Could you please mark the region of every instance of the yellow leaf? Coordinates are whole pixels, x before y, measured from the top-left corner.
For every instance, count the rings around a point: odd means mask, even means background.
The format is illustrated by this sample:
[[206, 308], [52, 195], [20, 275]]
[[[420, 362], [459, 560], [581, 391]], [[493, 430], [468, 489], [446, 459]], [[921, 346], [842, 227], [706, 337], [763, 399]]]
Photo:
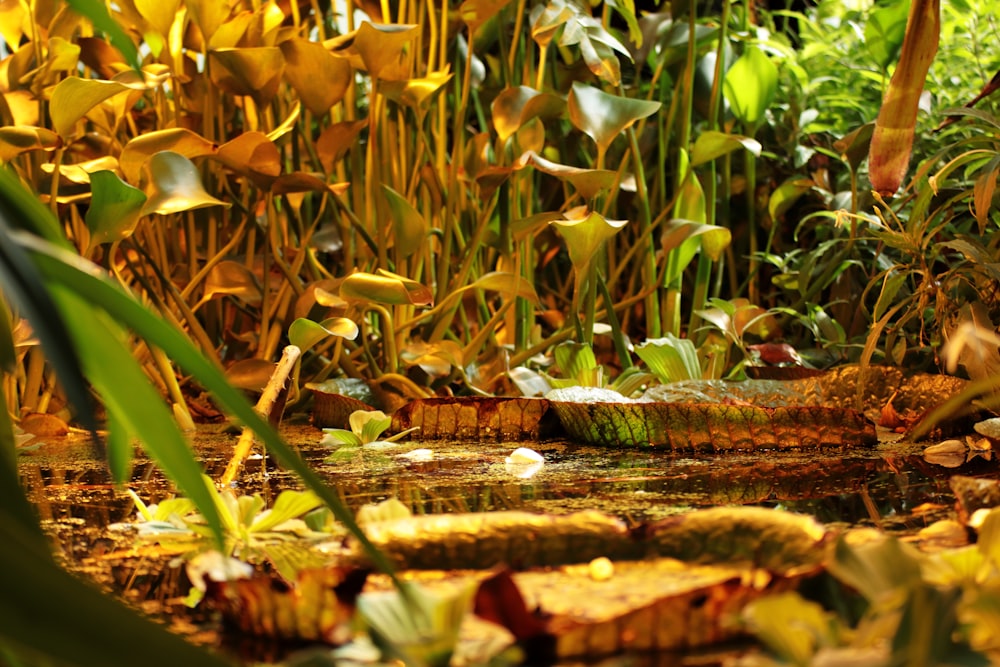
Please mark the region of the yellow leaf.
[[286, 62], [285, 77], [309, 111], [318, 116], [325, 115], [331, 107], [343, 98], [352, 80], [353, 69], [347, 59], [335, 56], [320, 44], [303, 39], [293, 39], [280, 43], [280, 49]]

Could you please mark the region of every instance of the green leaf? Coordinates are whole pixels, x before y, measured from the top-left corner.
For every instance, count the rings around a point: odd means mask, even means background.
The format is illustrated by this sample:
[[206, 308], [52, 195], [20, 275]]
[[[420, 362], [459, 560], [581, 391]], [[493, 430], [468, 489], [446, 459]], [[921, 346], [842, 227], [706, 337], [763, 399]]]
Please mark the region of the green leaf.
[[666, 337], [657, 339], [650, 339], [635, 347], [635, 352], [663, 384], [688, 380], [700, 379], [702, 375], [701, 368], [696, 347], [690, 339], [682, 339], [668, 333]]
[[53, 129], [66, 140], [76, 134], [76, 123], [91, 110], [104, 101], [120, 93], [130, 91], [129, 87], [119, 82], [94, 79], [87, 79], [71, 76], [59, 82], [52, 91], [49, 108]]
[[587, 377], [592, 371], [598, 368], [597, 361], [591, 346], [585, 343], [565, 342], [558, 345], [553, 352], [557, 366], [566, 378], [574, 380]]
[[572, 217], [553, 221], [549, 224], [555, 225], [566, 242], [567, 250], [574, 267], [579, 272], [585, 272], [597, 253], [606, 241], [624, 228], [628, 221], [607, 219], [595, 211], [583, 211], [581, 217]]
[[346, 277], [341, 284], [339, 293], [341, 297], [385, 304], [427, 306], [433, 304], [433, 295], [427, 287], [410, 279], [379, 269], [377, 274], [357, 272]]
[[142, 209], [148, 198], [142, 191], [123, 182], [113, 171], [101, 170], [90, 175], [92, 193], [91, 204], [86, 213], [85, 222], [91, 233], [90, 243], [91, 247], [104, 243], [118, 241], [132, 234], [142, 214]]
[[[242, 393], [230, 385], [220, 371], [195, 348], [183, 333], [170, 326], [128, 295], [92, 264], [73, 253], [29, 235], [17, 235], [18, 242], [29, 250], [45, 281], [72, 286], [76, 292], [89, 303], [98, 304], [117, 321], [133, 330], [150, 343], [162, 349], [170, 358], [214, 395], [219, 404], [257, 434], [282, 466], [298, 475], [305, 485], [322, 498], [334, 515], [359, 541], [377, 568], [388, 573], [393, 573], [393, 566], [372, 544], [356, 524], [352, 513], [326, 484], [253, 408]], [[150, 432], [143, 435], [154, 439], [163, 437], [160, 433]], [[118, 390], [128, 392], [130, 387], [117, 383]], [[42, 206], [37, 200], [32, 200], [37, 208]]]
[[864, 42], [865, 46], [881, 70], [885, 72], [890, 64], [894, 62], [901, 48], [906, 29], [909, 2], [903, 1], [889, 5], [878, 7], [870, 14], [864, 30]]
[[805, 600], [797, 592], [785, 592], [752, 601], [743, 611], [742, 618], [749, 626], [751, 631], [772, 651], [785, 662], [795, 665], [809, 665], [820, 647], [836, 646], [838, 623], [835, 617], [816, 602]]
[[265, 532], [287, 521], [301, 516], [323, 505], [323, 501], [312, 491], [304, 491], [284, 490], [278, 496], [269, 512], [263, 515], [258, 515], [250, 527], [251, 532]]
[[340, 317], [328, 318], [320, 323], [304, 318], [297, 318], [289, 327], [288, 335], [290, 343], [298, 347], [304, 352], [320, 341], [330, 336], [338, 336], [352, 340], [356, 339], [359, 332], [357, 324], [349, 319]]
[[766, 54], [754, 45], [748, 45], [742, 56], [735, 61], [724, 79], [723, 90], [725, 97], [737, 119], [752, 127], [759, 123], [766, 111], [772, 104], [777, 92], [778, 71], [776, 66]]
[[424, 218], [407, 199], [388, 186], [383, 184], [382, 189], [389, 205], [390, 212], [393, 222], [393, 240], [395, 249], [400, 258], [408, 258], [421, 248], [428, 233], [428, 224]]
[[110, 412], [108, 416], [108, 433], [106, 445], [108, 465], [112, 478], [116, 484], [125, 484], [130, 477], [133, 454], [133, 441], [132, 434], [126, 426], [119, 420], [116, 412]]
[[741, 148], [745, 149], [755, 156], [759, 156], [762, 148], [761, 144], [755, 139], [740, 135], [735, 135], [717, 131], [703, 131], [697, 138], [691, 152], [691, 166], [697, 166], [711, 161]]
[[655, 113], [660, 110], [662, 103], [613, 95], [575, 80], [568, 98], [569, 117], [573, 125], [593, 139], [602, 155], [606, 152], [612, 141], [634, 123]]
[[814, 183], [811, 179], [803, 178], [790, 178], [777, 187], [771, 194], [768, 203], [768, 211], [773, 221], [778, 221], [802, 195], [814, 188]]
[[557, 117], [563, 113], [567, 103], [560, 97], [550, 93], [543, 93], [526, 86], [507, 87], [497, 95], [491, 106], [491, 119], [501, 143], [506, 142], [516, 131], [533, 118], [549, 119]]
[[111, 16], [105, 3], [101, 0], [67, 0], [67, 4], [75, 11], [89, 20], [93, 25], [95, 29], [106, 34], [110, 42], [125, 58], [132, 68], [138, 71], [142, 66], [137, 47], [125, 31]]
[[46, 657], [39, 664], [57, 663], [85, 667], [126, 667], [136, 664], [137, 656], [141, 656], [142, 664], [152, 667], [175, 667], [179, 664], [220, 667], [230, 664], [213, 653], [194, 645], [141, 615], [56, 565], [51, 558], [44, 541], [40, 543], [34, 531], [12, 519], [7, 511], [0, 511], [0, 541], [4, 546], [0, 560], [0, 588], [5, 592], [0, 598], [0, 644], [24, 656], [27, 664], [37, 664], [29, 658]]
[[571, 184], [581, 197], [588, 201], [593, 199], [603, 192], [609, 191], [618, 180], [617, 172], [604, 169], [588, 169], [559, 164], [548, 160], [533, 151], [526, 151], [519, 160], [519, 164], [530, 164], [540, 171], [556, 177], [560, 180]]
[[143, 215], [151, 213], [169, 214], [211, 206], [221, 205], [227, 207], [232, 205], [215, 198], [205, 191], [198, 169], [187, 157], [172, 151], [162, 151], [153, 155], [149, 162], [149, 167], [152, 192], [142, 210]]

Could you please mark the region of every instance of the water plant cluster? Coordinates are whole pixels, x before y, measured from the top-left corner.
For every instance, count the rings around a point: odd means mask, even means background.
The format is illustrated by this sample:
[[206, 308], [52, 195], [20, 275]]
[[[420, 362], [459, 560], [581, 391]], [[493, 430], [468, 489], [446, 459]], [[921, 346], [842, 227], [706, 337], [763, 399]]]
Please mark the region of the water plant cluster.
[[[138, 441], [197, 507], [221, 547], [226, 521], [181, 430], [222, 408], [259, 432], [271, 451], [366, 543], [337, 498], [252, 409], [232, 383], [258, 388], [285, 343], [304, 349], [295, 387], [336, 377], [362, 379], [393, 401], [452, 394], [510, 394], [524, 379], [543, 377], [597, 386], [634, 383], [645, 362], [641, 341], [676, 340], [686, 376], [737, 376], [760, 342], [787, 342], [814, 366], [874, 360], [932, 369], [948, 339], [974, 340], [967, 331], [995, 331], [999, 322], [996, 184], [1000, 166], [995, 90], [1000, 61], [996, 1], [856, 3], [822, 0], [802, 11], [765, 9], [747, 1], [712, 8], [680, 0], [639, 11], [631, 0], [589, 4], [563, 0], [469, 0], [453, 5], [428, 2], [247, 2], [42, 0], [0, 14], [4, 51], [0, 113], [0, 262], [3, 419], [44, 412], [68, 418], [103, 439], [116, 480], [127, 480], [133, 441]], [[30, 557], [9, 583], [20, 591], [57, 571], [17, 484], [14, 431], [4, 423], [0, 529]], [[14, 604], [0, 607], [5, 636], [18, 651], [46, 651], [51, 635], [24, 625]], [[980, 344], [958, 363], [971, 378], [987, 381], [1000, 375], [1000, 354]]]

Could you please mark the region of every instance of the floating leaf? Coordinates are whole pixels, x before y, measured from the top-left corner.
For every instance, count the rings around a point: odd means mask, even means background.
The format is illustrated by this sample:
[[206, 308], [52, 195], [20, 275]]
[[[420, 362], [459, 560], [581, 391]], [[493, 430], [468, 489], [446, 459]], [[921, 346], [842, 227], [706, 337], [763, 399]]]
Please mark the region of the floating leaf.
[[430, 289], [421, 284], [404, 277], [379, 269], [377, 274], [362, 272], [356, 272], [346, 277], [340, 285], [340, 296], [365, 301], [372, 301], [385, 304], [428, 306], [433, 303], [433, 296]]
[[589, 136], [597, 143], [599, 152], [603, 155], [614, 139], [622, 132], [636, 122], [658, 112], [662, 103], [612, 95], [575, 80], [568, 98], [569, 117], [573, 125]]
[[409, 402], [393, 413], [391, 430], [396, 433], [413, 428], [418, 428], [410, 437], [416, 439], [459, 439], [480, 442], [537, 440], [542, 418], [547, 408], [547, 402], [542, 399], [499, 397], [455, 397], [418, 399]]
[[92, 193], [91, 201], [85, 217], [86, 224], [91, 233], [90, 245], [94, 246], [103, 243], [118, 241], [131, 235], [142, 213], [143, 207], [147, 200], [146, 195], [140, 190], [125, 183], [112, 171], [104, 170], [90, 174]]
[[154, 155], [149, 162], [151, 192], [148, 200], [142, 210], [143, 214], [153, 213], [168, 214], [211, 206], [231, 206], [207, 194], [205, 190], [198, 170], [192, 162], [182, 155], [171, 151], [164, 151]]
[[355, 322], [349, 319], [341, 317], [325, 319], [319, 323], [303, 318], [297, 318], [289, 327], [288, 335], [290, 343], [300, 348], [304, 351], [309, 349], [318, 342], [330, 336], [337, 336], [353, 340], [357, 337], [359, 330]]
[[307, 109], [316, 116], [322, 116], [328, 113], [331, 107], [343, 98], [352, 80], [353, 69], [347, 59], [334, 56], [323, 45], [304, 39], [289, 39], [279, 45], [285, 61], [284, 75], [289, 84], [293, 87]]
[[776, 66], [762, 50], [754, 45], [748, 45], [742, 56], [735, 61], [726, 74], [723, 86], [724, 95], [737, 119], [750, 126], [756, 126], [773, 102], [777, 91], [778, 71]]

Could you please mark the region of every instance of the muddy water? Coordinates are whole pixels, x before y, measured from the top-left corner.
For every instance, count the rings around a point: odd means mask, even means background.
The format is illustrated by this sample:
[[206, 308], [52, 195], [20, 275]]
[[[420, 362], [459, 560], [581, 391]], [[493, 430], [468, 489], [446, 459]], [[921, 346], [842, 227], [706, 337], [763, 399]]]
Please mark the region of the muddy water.
[[[351, 508], [396, 496], [415, 513], [474, 512], [519, 509], [553, 514], [594, 508], [636, 525], [691, 508], [729, 504], [758, 504], [811, 514], [823, 522], [878, 526], [892, 532], [911, 532], [949, 514], [953, 500], [947, 480], [953, 474], [980, 475], [995, 471], [998, 463], [979, 457], [949, 470], [923, 461], [920, 445], [885, 445], [872, 449], [812, 452], [773, 452], [691, 457], [669, 452], [641, 450], [618, 451], [577, 446], [563, 442], [545, 442], [532, 446], [546, 458], [543, 467], [528, 478], [524, 467], [509, 467], [504, 461], [518, 444], [425, 443], [364, 450], [331, 463], [324, 461], [330, 451], [318, 445], [323, 432], [308, 426], [284, 427], [283, 434], [322, 474]], [[136, 511], [125, 491], [114, 486], [100, 457], [85, 440], [68, 438], [49, 441], [20, 455], [21, 480], [67, 565], [148, 612], [169, 614], [172, 625], [205, 641], [216, 641], [214, 634], [202, 634], [204, 617], [178, 603], [188, 587], [181, 570], [164, 566], [170, 559], [152, 549], [136, 549], [133, 535], [107, 530], [108, 525], [131, 520]], [[296, 486], [295, 479], [259, 457], [249, 462], [238, 491], [272, 496], [282, 489]], [[217, 478], [225, 467], [236, 435], [202, 432], [195, 439], [195, 447], [209, 474]], [[170, 496], [173, 492], [153, 465], [140, 455], [128, 486], [149, 504]], [[426, 460], [416, 461], [400, 456], [420, 446], [432, 450]]]

